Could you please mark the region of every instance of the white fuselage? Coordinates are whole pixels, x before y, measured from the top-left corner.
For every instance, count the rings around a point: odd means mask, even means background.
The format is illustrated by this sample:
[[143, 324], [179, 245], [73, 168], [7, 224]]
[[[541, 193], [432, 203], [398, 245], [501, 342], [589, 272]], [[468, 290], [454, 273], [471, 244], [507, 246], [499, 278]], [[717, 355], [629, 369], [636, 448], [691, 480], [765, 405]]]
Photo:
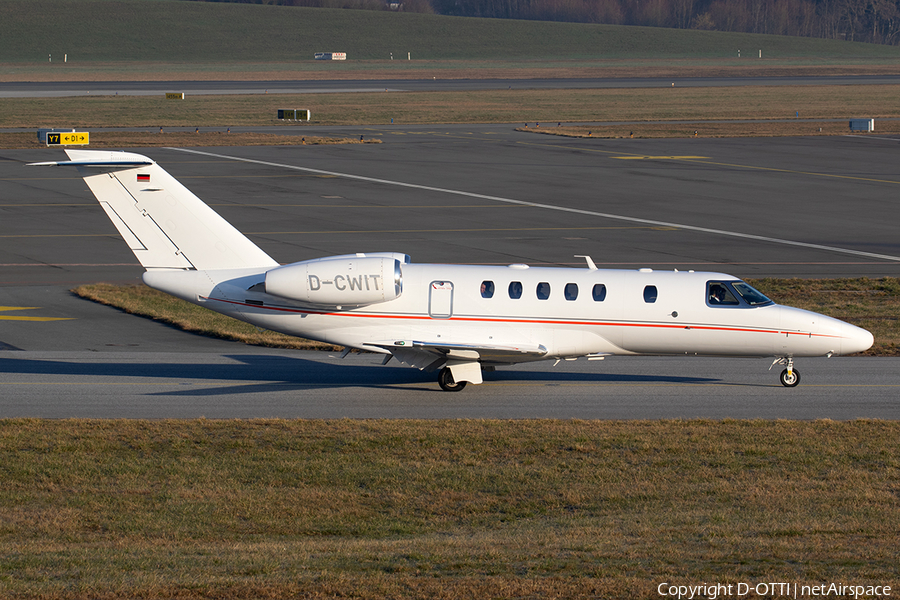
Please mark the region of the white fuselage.
[[[544, 348], [547, 352], [493, 360], [496, 364], [553, 358], [603, 354], [684, 354], [734, 356], [817, 356], [847, 354], [867, 349], [873, 343], [870, 332], [824, 315], [771, 303], [762, 306], [736, 305], [731, 306], [711, 305], [706, 296], [710, 281], [739, 282], [735, 277], [721, 273], [528, 267], [520, 264], [508, 267], [402, 263], [402, 290], [396, 299], [357, 307], [311, 305], [274, 296], [263, 291], [264, 270], [197, 271], [147, 271], [146, 284], [267, 329], [349, 347], [385, 352], [384, 346], [407, 341], [434, 344]], [[605, 294], [593, 295], [597, 285], [602, 285]], [[492, 295], [482, 292], [483, 287], [493, 287]]]

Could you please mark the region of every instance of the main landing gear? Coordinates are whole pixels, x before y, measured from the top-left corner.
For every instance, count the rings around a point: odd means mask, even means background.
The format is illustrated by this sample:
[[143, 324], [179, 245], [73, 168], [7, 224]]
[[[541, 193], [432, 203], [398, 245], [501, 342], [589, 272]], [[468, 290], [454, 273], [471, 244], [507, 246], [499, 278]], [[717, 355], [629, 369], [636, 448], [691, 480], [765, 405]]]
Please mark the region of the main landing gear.
[[440, 370], [438, 377], [438, 383], [443, 390], [452, 392], [461, 391], [466, 385], [465, 381], [458, 383], [454, 381], [451, 371], [448, 367], [445, 367]]
[[800, 375], [799, 371], [793, 368], [793, 361], [792, 357], [778, 358], [772, 364], [785, 364], [788, 366], [781, 373], [779, 378], [782, 385], [786, 387], [796, 387], [800, 381]]

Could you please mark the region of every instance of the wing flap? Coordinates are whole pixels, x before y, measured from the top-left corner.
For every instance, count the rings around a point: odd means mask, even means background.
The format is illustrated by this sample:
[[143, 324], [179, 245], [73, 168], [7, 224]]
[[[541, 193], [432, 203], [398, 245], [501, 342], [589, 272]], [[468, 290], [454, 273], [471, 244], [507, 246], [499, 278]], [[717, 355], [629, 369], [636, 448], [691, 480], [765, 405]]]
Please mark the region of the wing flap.
[[547, 349], [543, 346], [517, 346], [411, 341], [392, 341], [388, 342], [374, 342], [365, 345], [376, 347], [389, 352], [402, 363], [424, 370], [431, 371], [450, 363], [477, 362], [491, 364], [512, 364], [537, 360], [546, 357]]

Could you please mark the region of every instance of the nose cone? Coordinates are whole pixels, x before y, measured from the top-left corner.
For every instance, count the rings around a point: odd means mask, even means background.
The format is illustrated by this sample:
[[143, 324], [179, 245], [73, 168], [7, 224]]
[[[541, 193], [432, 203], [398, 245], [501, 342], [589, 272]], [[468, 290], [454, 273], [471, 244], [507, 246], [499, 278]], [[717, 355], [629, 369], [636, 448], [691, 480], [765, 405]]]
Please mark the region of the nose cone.
[[780, 307], [781, 327], [787, 335], [776, 346], [775, 351], [784, 355], [803, 356], [846, 355], [865, 351], [873, 345], [873, 336], [869, 331], [837, 319], [820, 314], [800, 309], [788, 307]]
[[841, 354], [850, 354], [867, 351], [873, 345], [874, 339], [873, 335], [869, 331], [842, 321], [841, 328], [841, 335], [842, 339], [841, 346]]

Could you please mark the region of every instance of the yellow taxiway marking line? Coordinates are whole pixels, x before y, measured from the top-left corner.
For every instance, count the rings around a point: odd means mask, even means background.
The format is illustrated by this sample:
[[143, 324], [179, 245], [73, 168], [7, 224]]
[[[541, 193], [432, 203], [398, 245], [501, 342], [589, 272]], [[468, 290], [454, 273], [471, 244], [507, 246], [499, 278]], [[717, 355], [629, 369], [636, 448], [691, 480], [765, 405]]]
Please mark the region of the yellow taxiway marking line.
[[[608, 155], [616, 155], [609, 158], [622, 159], [649, 159], [672, 160], [732, 168], [781, 173], [785, 173], [818, 177], [900, 185], [900, 181], [827, 173], [741, 164], [718, 162], [711, 160], [707, 157], [677, 156], [647, 156], [638, 154], [628, 155], [619, 151], [604, 150], [596, 148], [580, 148], [578, 150]], [[531, 142], [516, 142], [523, 145], [544, 147], [567, 150], [571, 148], [556, 145]]]
[[[342, 208], [365, 209], [433, 209], [435, 205], [407, 205], [403, 204], [395, 205], [371, 204], [307, 204], [285, 203], [253, 203], [249, 202], [241, 203], [215, 203], [211, 202], [206, 204], [211, 207], [230, 207], [247, 208], [270, 207], [299, 208]], [[99, 205], [95, 202], [90, 204], [0, 204], [0, 208], [18, 207], [37, 208], [69, 206], [73, 206], [93, 208]], [[510, 205], [461, 204], [463, 205], [442, 204], [440, 208], [461, 208], [465, 209], [486, 208], [522, 208]]]
[[116, 231], [103, 234], [28, 234], [6, 235], [0, 235], [0, 238], [73, 238], [77, 237], [81, 238], [98, 237], [120, 237]]
[[[34, 321], [41, 322], [48, 321], [73, 320], [73, 318], [40, 317], [22, 316], [14, 316], [0, 315], [0, 321]], [[41, 307], [22, 307], [0, 306], [0, 312], [5, 311], [35, 310]]]
[[698, 156], [652, 156], [648, 155], [644, 156], [638, 155], [633, 156], [616, 156], [611, 158], [623, 160], [684, 160], [707, 159], [710, 157]]
[[[681, 383], [674, 382], [670, 383], [660, 382], [661, 383], [621, 382], [547, 383], [539, 382], [486, 382], [480, 385], [488, 387], [520, 387], [524, 386], [533, 387], [631, 387], [635, 388], [642, 387], [717, 387], [725, 386], [730, 387], [745, 387], [782, 389], [783, 385], [776, 383], [748, 383], [717, 381], [690, 383], [689, 382]], [[900, 388], [900, 384], [804, 384], [802, 389], [811, 388]]]
[[[74, 386], [78, 385], [83, 386], [174, 386], [182, 387], [188, 385], [206, 385], [206, 383], [195, 383], [173, 382], [169, 383], [149, 382], [75, 382], [67, 381], [65, 382], [0, 382], [0, 386], [10, 386], [14, 385], [29, 386]], [[221, 382], [213, 382], [213, 384], [226, 384], [229, 382], [223, 381]], [[257, 385], [254, 383], [247, 383], [246, 386]]]
[[333, 175], [287, 174], [283, 175], [219, 175], [221, 176], [208, 175], [180, 176], [179, 179], [259, 179], [286, 178], [317, 178], [332, 179], [337, 177]]
[[[374, 230], [368, 229], [346, 230], [310, 231], [265, 231], [243, 232], [247, 235], [283, 235], [354, 234], [419, 233], [489, 232], [537, 232], [544, 231], [615, 230], [638, 229], [661, 231], [673, 231], [679, 228], [672, 226], [618, 226], [599, 227], [564, 227], [542, 228], [537, 227], [527, 228], [476, 228], [446, 229], [415, 229], [393, 230]], [[36, 234], [0, 235], [0, 239], [11, 238], [60, 238], [83, 237], [119, 237], [118, 233], [111, 233], [105, 234]], [[128, 266], [133, 263], [121, 263]]]
[[368, 229], [350, 230], [308, 231], [279, 231], [257, 232], [246, 232], [247, 235], [281, 235], [352, 234], [372, 234], [435, 233], [478, 232], [532, 232], [555, 231], [590, 231], [613, 230], [636, 230], [675, 231], [679, 228], [664, 226], [617, 226], [599, 227], [552, 227], [542, 228], [538, 227], [522, 228], [471, 228], [449, 229], [414, 229], [392, 230], [372, 230]]
[[[245, 204], [223, 203], [208, 203], [208, 206], [219, 206], [252, 208], [263, 207], [306, 208], [331, 208], [342, 209], [346, 208], [359, 209], [434, 209], [435, 205], [384, 205], [362, 204], [280, 204], [276, 203], [268, 204]], [[464, 205], [442, 204], [439, 208], [446, 209], [515, 209], [523, 207], [512, 205], [487, 205], [483, 204], [475, 205]]]
[[68, 320], [72, 320], [75, 318], [65, 318], [43, 317], [14, 316], [13, 316], [0, 316], [0, 321], [25, 321], [40, 322], [51, 321]]
[[749, 165], [715, 162], [715, 161], [699, 159], [685, 159], [689, 162], [717, 166], [769, 172], [784, 173], [826, 178], [839, 179], [877, 183], [896, 184], [900, 184], [900, 181], [880, 179], [865, 177], [806, 171]]

